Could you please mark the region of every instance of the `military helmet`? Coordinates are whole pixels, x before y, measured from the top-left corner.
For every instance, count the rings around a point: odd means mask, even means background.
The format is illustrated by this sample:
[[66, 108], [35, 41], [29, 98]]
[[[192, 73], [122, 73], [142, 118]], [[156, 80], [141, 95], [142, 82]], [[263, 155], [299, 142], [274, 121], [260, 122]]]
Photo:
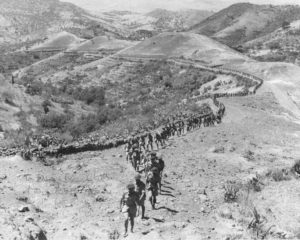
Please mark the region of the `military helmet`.
[[127, 187], [128, 190], [133, 189], [135, 188], [134, 184], [130, 183], [132, 184], [128, 184]]

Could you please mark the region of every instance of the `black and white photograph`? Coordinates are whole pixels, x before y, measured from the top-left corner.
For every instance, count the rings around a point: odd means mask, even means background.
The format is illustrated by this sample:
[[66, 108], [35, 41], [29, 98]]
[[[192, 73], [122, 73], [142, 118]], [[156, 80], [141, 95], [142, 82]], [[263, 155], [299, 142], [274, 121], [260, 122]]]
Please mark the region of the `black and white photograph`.
[[300, 240], [300, 0], [0, 0], [0, 240], [271, 240]]

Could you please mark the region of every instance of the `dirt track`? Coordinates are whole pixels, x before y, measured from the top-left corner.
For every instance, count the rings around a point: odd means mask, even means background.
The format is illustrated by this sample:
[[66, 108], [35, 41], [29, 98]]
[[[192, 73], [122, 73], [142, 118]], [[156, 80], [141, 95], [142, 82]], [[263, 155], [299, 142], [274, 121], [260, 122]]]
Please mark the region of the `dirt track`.
[[[294, 161], [300, 154], [296, 147], [300, 145], [299, 136], [299, 126], [285, 118], [285, 111], [278, 103], [270, 91], [264, 91], [256, 96], [220, 99], [228, 109], [222, 124], [211, 128], [203, 128], [178, 138], [171, 139], [167, 148], [162, 150], [166, 164], [166, 168], [163, 185], [163, 195], [158, 195], [158, 210], [151, 212], [148, 201], [146, 207], [146, 216], [150, 219], [143, 221], [137, 220], [134, 234], [129, 235], [128, 239], [252, 239], [253, 233], [246, 228], [252, 218], [251, 210], [254, 205], [266, 219], [266, 226], [272, 226], [270, 239], [281, 239], [284, 234], [294, 240], [299, 232], [299, 194], [299, 181], [292, 177], [287, 181], [275, 182], [265, 174], [271, 170], [291, 167]], [[3, 217], [0, 226], [6, 231], [1, 231], [0, 239], [12, 239], [24, 232], [27, 226], [24, 219], [30, 215], [40, 227], [46, 230], [47, 239], [88, 239], [115, 239], [123, 234], [123, 219], [118, 207], [119, 201], [127, 183], [133, 180], [134, 173], [130, 165], [125, 162], [123, 148], [101, 152], [85, 153], [65, 157], [63, 162], [57, 166], [49, 168], [34, 162], [25, 162], [19, 158], [3, 159], [0, 174], [8, 176], [0, 184], [3, 196], [0, 200], [0, 210]], [[245, 191], [240, 192], [237, 203], [224, 204], [224, 191], [222, 187], [227, 180], [237, 180], [244, 182], [256, 173], [262, 174], [264, 185], [261, 192], [251, 192], [247, 195]], [[254, 152], [254, 157], [251, 161], [243, 157], [245, 150]], [[16, 209], [21, 206], [29, 206], [30, 212], [21, 213]], [[27, 203], [18, 200], [20, 195], [28, 198]], [[229, 219], [222, 213], [226, 211], [233, 216]]]

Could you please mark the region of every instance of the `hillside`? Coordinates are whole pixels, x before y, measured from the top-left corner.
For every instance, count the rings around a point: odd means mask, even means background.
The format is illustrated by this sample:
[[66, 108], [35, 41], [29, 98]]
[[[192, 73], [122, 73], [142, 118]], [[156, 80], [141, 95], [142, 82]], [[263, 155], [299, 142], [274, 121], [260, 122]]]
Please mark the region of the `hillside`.
[[300, 61], [299, 51], [300, 47], [300, 42], [299, 38], [300, 34], [300, 20], [294, 21], [288, 24], [283, 28], [276, 29], [275, 31], [262, 37], [255, 39], [251, 41], [247, 42], [241, 46], [241, 51], [251, 57], [256, 59], [260, 61], [283, 61], [293, 63], [299, 65]]
[[97, 16], [105, 21], [110, 23], [119, 28], [126, 29], [130, 34], [130, 39], [137, 40], [143, 40], [158, 34], [159, 33], [169, 31], [182, 31], [186, 29], [203, 20], [209, 16], [213, 14], [213, 12], [192, 9], [176, 11], [171, 11], [163, 9], [157, 9], [145, 14], [141, 13], [132, 12], [124, 11], [115, 11], [100, 13], [97, 14]]
[[[159, 119], [161, 113], [167, 114], [182, 100], [200, 94], [199, 90], [202, 85], [212, 81], [216, 90], [219, 81], [226, 78], [228, 82], [224, 88], [231, 92], [242, 91], [244, 87], [251, 87], [251, 82], [240, 82], [238, 77], [230, 76], [226, 77], [221, 74], [210, 72], [193, 65], [193, 59], [209, 65], [216, 65], [234, 63], [240, 63], [251, 60], [226, 46], [204, 36], [188, 33], [163, 33], [130, 47], [127, 41], [115, 40], [104, 37], [100, 37], [84, 42], [78, 46], [67, 51], [39, 61], [15, 72], [17, 83], [25, 86], [29, 84], [42, 89], [43, 94], [54, 100], [58, 98], [62, 108], [66, 111], [78, 100], [82, 102], [82, 109], [94, 104], [88, 104], [96, 93], [105, 90], [105, 106], [99, 106], [94, 115], [89, 116], [77, 115], [81, 120], [77, 124], [82, 124], [78, 131], [82, 133], [100, 130], [109, 135], [116, 134], [134, 126], [151, 124]], [[109, 114], [108, 119], [98, 124], [98, 114]], [[75, 127], [67, 128], [62, 127], [61, 131], [70, 131], [72, 136], [76, 136]], [[184, 62], [177, 62], [167, 61], [171, 58], [177, 58]], [[191, 63], [184, 63], [188, 58]], [[157, 49], [152, 47], [154, 42]], [[118, 52], [121, 47], [125, 49]], [[158, 55], [163, 52], [164, 56]]]
[[[0, 46], [7, 53], [0, 56], [0, 119], [0, 240], [185, 240], [300, 240], [300, 200], [300, 131], [300, 67], [290, 63], [276, 62], [259, 62], [213, 39], [220, 39], [225, 42], [237, 37], [237, 44], [255, 37], [236, 49], [260, 54], [273, 44], [271, 51], [275, 54], [283, 53], [289, 56], [298, 49], [300, 22], [296, 21], [285, 27], [277, 26], [281, 20], [296, 18], [298, 8], [237, 4], [204, 20], [203, 34], [187, 32], [175, 32], [199, 20], [194, 10], [183, 13], [156, 10], [148, 15], [116, 11], [93, 16], [71, 5], [52, 0], [0, 0], [0, 13], [6, 11], [12, 14], [0, 19], [7, 40], [30, 36], [30, 40], [12, 46], [7, 43]], [[120, 212], [120, 199], [137, 173], [127, 159], [123, 143], [145, 133], [155, 134], [164, 127], [177, 130], [181, 122], [185, 126], [182, 133], [174, 131], [166, 140], [166, 144], [154, 145], [154, 151], [162, 154], [165, 166], [162, 176], [162, 190], [157, 197], [156, 209], [151, 209], [147, 194], [145, 219], [136, 218], [133, 231], [124, 239], [124, 214]], [[25, 141], [30, 136], [30, 149], [41, 154], [25, 161], [20, 155], [10, 156], [25, 148]], [[239, 32], [244, 26], [248, 35], [239, 38]], [[225, 111], [221, 118], [213, 119], [218, 110]], [[34, 27], [29, 32], [28, 25], [31, 20]], [[140, 172], [145, 183], [146, 173]]]
[[146, 40], [130, 48], [120, 52], [119, 54], [123, 56], [144, 57], [165, 58], [176, 57], [180, 58], [185, 58], [202, 61], [208, 64], [216, 64], [214, 65], [223, 64], [229, 62], [242, 61], [249, 60], [248, 58], [224, 45], [208, 37], [201, 35], [190, 33], [174, 33], [167, 32], [158, 35], [152, 38]]
[[[171, 137], [165, 148], [158, 150], [162, 153], [166, 165], [163, 173], [162, 192], [157, 198], [157, 209], [152, 211], [149, 201], [145, 201], [146, 209], [146, 219], [136, 218], [134, 231], [125, 239], [132, 240], [199, 239], [238, 239], [249, 240], [266, 235], [264, 239], [273, 240], [289, 239], [297, 240], [299, 236], [299, 178], [290, 171], [300, 152], [296, 146], [300, 146], [298, 130], [299, 126], [284, 118], [286, 112], [279, 105], [271, 91], [261, 91], [256, 96], [221, 99], [226, 107], [226, 114], [222, 123], [213, 127], [201, 127], [179, 137], [175, 136]], [[0, 159], [2, 165], [0, 172], [3, 196], [0, 200], [1, 223], [4, 227], [1, 236], [4, 240], [12, 236], [21, 239], [27, 239], [23, 236], [43, 232], [50, 239], [89, 239], [102, 240], [121, 239], [124, 232], [124, 216], [119, 211], [119, 200], [126, 189], [127, 184], [133, 182], [136, 173], [125, 159], [124, 147], [103, 151], [76, 154], [60, 157], [52, 167], [45, 166], [39, 162], [22, 160], [19, 156]], [[236, 199], [225, 201], [225, 186], [237, 187]], [[257, 227], [249, 224], [255, 219], [255, 208], [260, 219]], [[29, 207], [27, 212], [21, 212], [25, 207]], [[145, 181], [144, 173], [141, 180]]]
[[52, 36], [54, 37], [49, 36], [47, 41], [46, 41], [41, 44], [36, 45], [29, 49], [31, 51], [39, 51], [56, 50], [60, 51], [68, 49], [74, 47], [84, 41], [84, 39], [81, 39], [74, 35], [67, 32], [62, 32]]
[[85, 41], [82, 43], [70, 49], [72, 51], [95, 52], [102, 50], [106, 50], [107, 51], [111, 50], [116, 51], [129, 47], [136, 44], [136, 42], [132, 41], [120, 40], [111, 38], [107, 36], [100, 36], [94, 38], [90, 40]]
[[265, 35], [274, 31], [280, 27], [286, 21], [290, 22], [300, 19], [300, 7], [288, 5], [284, 6], [262, 5], [256, 5], [248, 3], [238, 3], [240, 4], [235, 4], [207, 18], [207, 19], [192, 27], [190, 31], [212, 37], [230, 46], [235, 46]]
[[112, 26], [98, 19], [84, 10], [72, 4], [60, 2], [59, 0], [39, 0], [35, 1], [25, 0], [2, 0], [0, 3], [0, 41], [14, 43], [21, 42], [25, 42], [29, 43], [35, 40], [41, 40], [48, 36], [48, 34], [53, 34], [65, 31], [72, 33], [80, 37], [85, 37], [90, 35], [94, 36], [95, 33], [112, 33], [119, 36], [118, 30]]
[[152, 17], [156, 19], [155, 26], [159, 29], [163, 29], [169, 31], [173, 30], [182, 31], [200, 22], [213, 14], [213, 12], [201, 10], [197, 10], [191, 9], [176, 11], [171, 11], [163, 9], [157, 9], [145, 15]]

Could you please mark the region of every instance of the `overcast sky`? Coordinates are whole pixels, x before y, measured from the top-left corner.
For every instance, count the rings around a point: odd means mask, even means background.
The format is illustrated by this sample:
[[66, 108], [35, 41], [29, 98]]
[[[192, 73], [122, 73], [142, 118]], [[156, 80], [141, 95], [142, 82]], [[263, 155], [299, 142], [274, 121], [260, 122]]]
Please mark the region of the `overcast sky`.
[[243, 2], [249, 2], [257, 4], [296, 4], [300, 5], [300, 0], [248, 0], [243, 1], [239, 0], [62, 0], [60, 1], [71, 2], [79, 6], [89, 10], [96, 11], [124, 10], [139, 12], [145, 12], [150, 11], [157, 8], [162, 8], [171, 10], [186, 9], [192, 9], [219, 10], [228, 6], [234, 3]]

